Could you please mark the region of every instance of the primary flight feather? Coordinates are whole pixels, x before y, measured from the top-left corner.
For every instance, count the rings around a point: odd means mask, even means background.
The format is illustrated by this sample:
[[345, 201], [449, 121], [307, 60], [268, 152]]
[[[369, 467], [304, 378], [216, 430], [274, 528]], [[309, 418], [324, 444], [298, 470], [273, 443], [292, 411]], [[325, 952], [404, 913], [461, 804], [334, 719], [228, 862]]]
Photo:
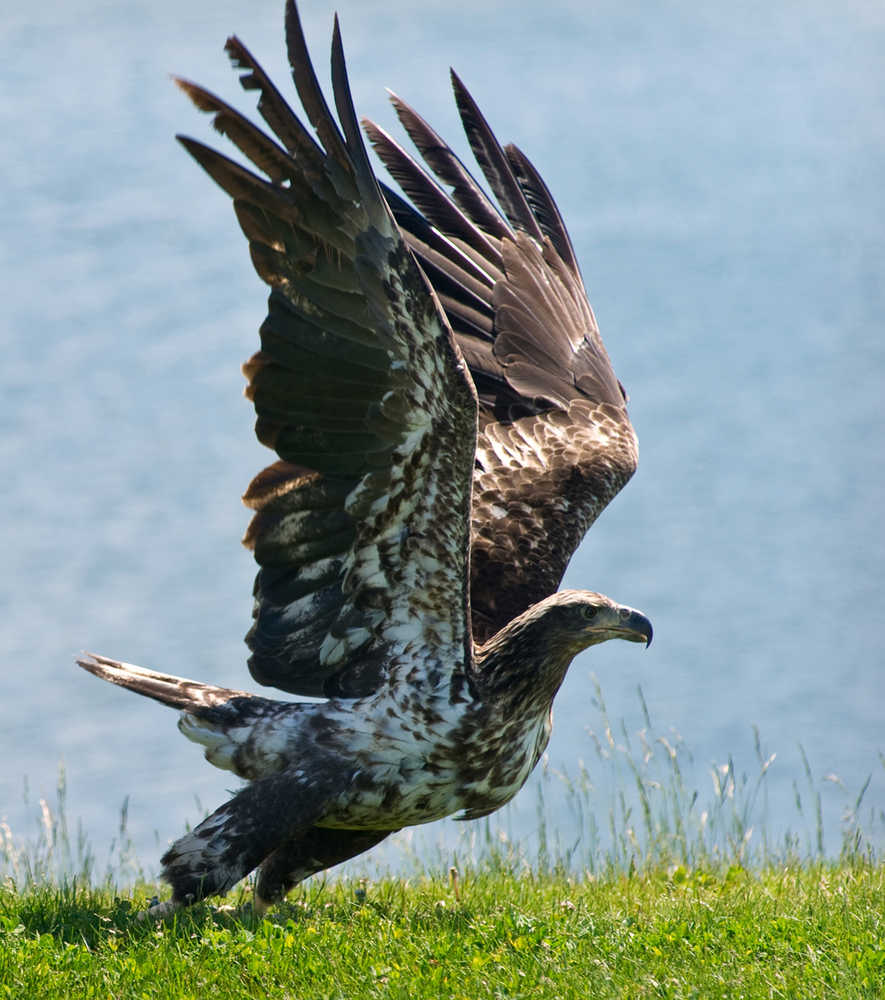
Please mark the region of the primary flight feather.
[[295, 87], [312, 132], [301, 122], [239, 39], [228, 39], [227, 50], [272, 136], [203, 88], [181, 79], [178, 85], [259, 170], [257, 174], [193, 139], [179, 137], [186, 149], [231, 198], [257, 273], [272, 288], [258, 352], [243, 366], [259, 439], [279, 457], [250, 484], [244, 500], [255, 512], [245, 538], [259, 564], [248, 667], [257, 682], [324, 701], [292, 704], [183, 679], [92, 654], [78, 661], [90, 672], [181, 710], [181, 732], [204, 747], [208, 760], [247, 779], [246, 787], [165, 852], [162, 869], [174, 895], [157, 913], [225, 890], [259, 867], [254, 905], [263, 911], [305, 877], [366, 850], [399, 828], [451, 815], [474, 819], [501, 807], [523, 786], [549, 740], [553, 699], [575, 654], [610, 637], [650, 643], [649, 619], [594, 592], [556, 591], [571, 555], [592, 522], [633, 473], [638, 453], [622, 390], [606, 354], [565, 226], [545, 184], [525, 155], [513, 146], [501, 147], [464, 85], [453, 75], [456, 101], [474, 154], [497, 205], [428, 124], [396, 95], [393, 104], [425, 167], [371, 121], [362, 123], [375, 150], [412, 203], [377, 182], [353, 108], [337, 20], [332, 45], [333, 117], [314, 74], [294, 3], [286, 8], [286, 42]]

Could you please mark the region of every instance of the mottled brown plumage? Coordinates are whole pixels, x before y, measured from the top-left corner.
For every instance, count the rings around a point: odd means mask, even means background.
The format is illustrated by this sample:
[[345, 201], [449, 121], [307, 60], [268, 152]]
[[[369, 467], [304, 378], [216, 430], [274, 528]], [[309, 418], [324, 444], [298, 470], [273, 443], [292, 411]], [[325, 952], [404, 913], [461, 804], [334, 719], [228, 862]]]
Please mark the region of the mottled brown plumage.
[[245, 538], [258, 563], [249, 667], [257, 682], [326, 701], [314, 704], [279, 702], [89, 655], [79, 663], [96, 675], [181, 710], [180, 728], [214, 763], [247, 779], [249, 785], [171, 847], [162, 860], [175, 905], [225, 890], [260, 865], [257, 899], [263, 907], [309, 875], [369, 848], [396, 828], [449, 815], [480, 817], [508, 802], [529, 776], [550, 736], [552, 701], [576, 652], [610, 638], [651, 642], [651, 625], [643, 615], [590, 591], [555, 591], [586, 529], [635, 470], [637, 444], [562, 221], [544, 183], [519, 149], [500, 146], [463, 84], [452, 76], [461, 119], [497, 206], [429, 126], [397, 97], [393, 104], [432, 176], [371, 122], [364, 125], [377, 152], [414, 203], [413, 207], [375, 179], [354, 113], [336, 19], [331, 56], [337, 124], [316, 79], [293, 2], [286, 11], [286, 41], [296, 89], [313, 134], [304, 126], [238, 38], [226, 43], [244, 89], [253, 90], [272, 138], [223, 101], [187, 80], [177, 83], [264, 177], [192, 139], [180, 138], [186, 149], [231, 198], [257, 273], [272, 288], [258, 352], [243, 366], [259, 438], [278, 458], [254, 478], [243, 499], [255, 512]]
[[469, 367], [479, 395], [479, 430], [472, 505], [472, 620], [474, 639], [482, 642], [535, 602], [556, 590], [572, 555], [592, 522], [633, 474], [639, 453], [625, 406], [626, 396], [614, 373], [585, 290], [570, 239], [552, 197], [531, 163], [514, 145], [502, 149], [460, 79], [452, 73], [457, 102], [473, 152], [506, 215], [505, 219], [441, 137], [397, 95], [391, 96], [397, 115], [435, 177], [427, 173], [383, 130], [368, 120], [363, 125], [381, 159], [423, 215], [390, 191], [386, 194], [402, 231], [435, 287]]

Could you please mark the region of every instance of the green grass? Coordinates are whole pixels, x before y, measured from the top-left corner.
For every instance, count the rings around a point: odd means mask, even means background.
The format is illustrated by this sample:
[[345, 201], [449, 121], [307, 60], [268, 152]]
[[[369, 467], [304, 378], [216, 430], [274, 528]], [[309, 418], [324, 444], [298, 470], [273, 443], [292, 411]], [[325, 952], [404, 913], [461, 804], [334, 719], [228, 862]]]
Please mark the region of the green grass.
[[122, 900], [106, 889], [35, 887], [24, 892], [0, 889], [0, 997], [60, 997], [216, 998], [270, 996], [277, 998], [495, 998], [720, 997], [869, 998], [885, 996], [885, 867], [843, 864], [834, 866], [820, 864], [749, 872], [736, 866], [720, 871], [661, 870], [577, 880], [554, 874], [527, 878], [491, 866], [453, 878], [386, 879], [372, 884], [337, 882], [309, 884], [264, 922], [203, 905], [160, 925], [138, 922], [134, 914], [145, 906], [151, 889], [145, 886]]

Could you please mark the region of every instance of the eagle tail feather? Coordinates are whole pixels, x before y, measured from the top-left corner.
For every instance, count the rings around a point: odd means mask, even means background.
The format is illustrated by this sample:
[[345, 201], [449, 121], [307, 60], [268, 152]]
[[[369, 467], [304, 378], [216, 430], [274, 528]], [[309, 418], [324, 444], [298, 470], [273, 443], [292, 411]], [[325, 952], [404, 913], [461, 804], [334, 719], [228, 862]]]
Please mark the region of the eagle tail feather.
[[132, 664], [114, 660], [97, 654], [85, 653], [77, 661], [79, 666], [98, 677], [111, 683], [121, 686], [157, 701], [169, 707], [191, 712], [224, 704], [233, 698], [252, 697], [246, 693], [158, 672]]

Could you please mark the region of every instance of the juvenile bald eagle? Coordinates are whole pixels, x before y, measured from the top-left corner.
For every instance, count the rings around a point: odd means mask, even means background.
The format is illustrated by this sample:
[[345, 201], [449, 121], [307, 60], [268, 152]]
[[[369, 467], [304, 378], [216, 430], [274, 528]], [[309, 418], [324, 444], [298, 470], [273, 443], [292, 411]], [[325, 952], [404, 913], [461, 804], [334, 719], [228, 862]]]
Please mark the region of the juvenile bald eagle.
[[567, 563], [590, 524], [633, 473], [638, 453], [622, 389], [610, 366], [563, 221], [542, 179], [516, 146], [501, 147], [461, 81], [453, 75], [456, 102], [473, 151], [499, 208], [440, 137], [397, 96], [392, 103], [429, 173], [372, 122], [363, 122], [372, 144], [413, 204], [378, 183], [354, 113], [336, 19], [332, 48], [332, 77], [338, 124], [326, 104], [311, 64], [294, 2], [286, 10], [286, 39], [295, 87], [314, 135], [303, 125], [238, 38], [225, 46], [275, 139], [201, 87], [180, 79], [179, 86], [265, 176], [259, 176], [193, 139], [179, 137], [185, 148], [231, 198], [257, 272], [272, 289], [259, 350], [244, 366], [259, 439], [279, 457], [250, 484], [244, 501], [256, 511], [245, 538], [258, 563], [249, 666], [255, 681], [322, 702], [289, 704], [163, 674], [99, 656], [83, 656], [81, 667], [181, 711], [179, 727], [214, 763], [249, 781], [241, 791], [168, 849], [161, 862], [174, 894], [162, 910], [225, 891], [260, 865], [255, 906], [262, 911], [303, 878], [366, 850], [397, 829], [451, 815], [479, 818], [507, 803], [526, 781], [550, 738], [552, 701], [576, 653], [611, 638], [650, 643], [653, 628], [642, 614], [589, 591], [556, 591]]

